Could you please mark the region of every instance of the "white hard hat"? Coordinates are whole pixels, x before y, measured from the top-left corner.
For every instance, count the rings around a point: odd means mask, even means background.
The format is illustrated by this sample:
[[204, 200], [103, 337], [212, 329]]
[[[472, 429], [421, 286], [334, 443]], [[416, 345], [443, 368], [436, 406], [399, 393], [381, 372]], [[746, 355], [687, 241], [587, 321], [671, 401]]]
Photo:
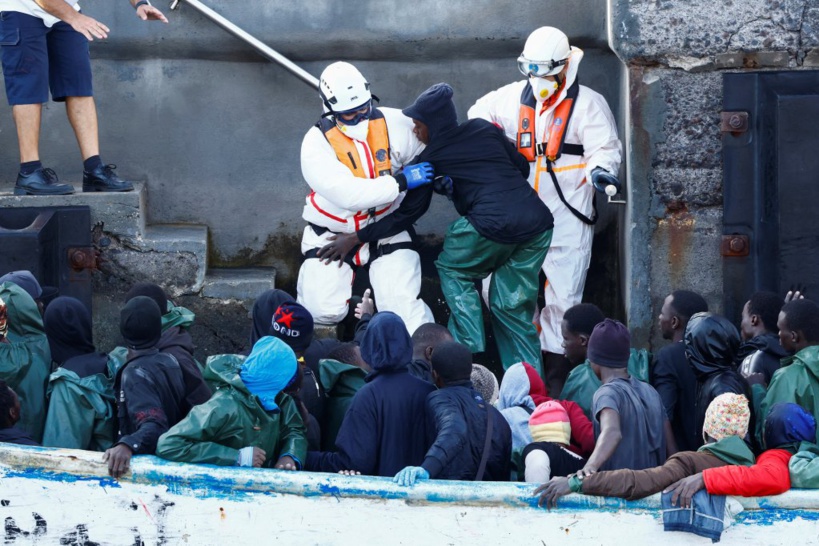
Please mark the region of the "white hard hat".
[[335, 62], [327, 67], [321, 74], [319, 88], [321, 97], [327, 109], [335, 113], [342, 113], [360, 108], [367, 104], [372, 98], [368, 83], [361, 73], [351, 63], [341, 62]]
[[545, 26], [534, 30], [527, 39], [522, 53], [518, 59], [519, 70], [526, 76], [546, 77], [558, 74], [566, 63], [571, 52], [567, 36], [557, 28]]

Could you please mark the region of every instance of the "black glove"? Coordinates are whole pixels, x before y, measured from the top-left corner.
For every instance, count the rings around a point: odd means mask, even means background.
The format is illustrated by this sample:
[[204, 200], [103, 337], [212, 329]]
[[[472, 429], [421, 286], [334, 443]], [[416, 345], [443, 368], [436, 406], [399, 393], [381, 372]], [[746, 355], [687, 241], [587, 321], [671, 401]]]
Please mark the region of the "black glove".
[[445, 196], [451, 201], [453, 198], [453, 183], [452, 179], [448, 176], [438, 176], [433, 179], [433, 190], [437, 193]]
[[601, 167], [597, 167], [592, 170], [591, 179], [592, 184], [597, 192], [605, 193], [606, 187], [610, 185], [614, 186], [619, 193], [621, 187], [620, 183], [616, 176]]

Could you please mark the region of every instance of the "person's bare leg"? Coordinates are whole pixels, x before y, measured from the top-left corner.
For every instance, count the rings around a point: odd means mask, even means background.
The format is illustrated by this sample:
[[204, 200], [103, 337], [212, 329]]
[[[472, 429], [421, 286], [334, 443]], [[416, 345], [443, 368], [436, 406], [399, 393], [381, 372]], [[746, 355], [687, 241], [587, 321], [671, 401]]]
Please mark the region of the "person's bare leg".
[[39, 161], [39, 141], [42, 112], [42, 104], [28, 104], [24, 105], [13, 105], [12, 112], [17, 131], [21, 163]]
[[69, 121], [73, 129], [82, 155], [82, 159], [85, 160], [92, 156], [99, 155], [98, 123], [95, 102], [93, 97], [66, 97], [66, 110]]

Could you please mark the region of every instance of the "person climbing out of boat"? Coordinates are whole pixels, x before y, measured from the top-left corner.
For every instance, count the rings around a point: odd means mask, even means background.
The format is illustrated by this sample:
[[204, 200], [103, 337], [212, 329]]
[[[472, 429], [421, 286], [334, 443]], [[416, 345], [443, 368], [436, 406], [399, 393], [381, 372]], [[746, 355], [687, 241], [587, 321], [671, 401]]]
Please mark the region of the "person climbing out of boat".
[[0, 442], [13, 444], [37, 446], [40, 445], [25, 431], [14, 425], [20, 420], [21, 412], [21, 405], [19, 397], [11, 387], [4, 381], [0, 379]]
[[186, 415], [189, 409], [186, 397], [184, 376], [179, 364], [171, 354], [160, 352], [157, 346], [160, 341], [162, 332], [162, 315], [159, 307], [154, 300], [146, 296], [137, 296], [125, 304], [120, 314], [120, 332], [128, 349], [127, 360], [118, 371], [115, 379], [114, 390], [117, 400], [117, 440], [113, 447], [105, 451], [102, 459], [108, 463], [109, 474], [117, 479], [128, 471], [133, 454], [154, 454], [159, 437]]
[[779, 495], [791, 489], [791, 478], [789, 468], [789, 462], [803, 442], [812, 442], [816, 434], [816, 419], [796, 403], [777, 403], [771, 409], [764, 423], [764, 441], [763, 446], [766, 450], [760, 455], [752, 467], [733, 465], [705, 469], [697, 473], [681, 479], [663, 491], [665, 493], [673, 492], [670, 504], [687, 508], [691, 506], [691, 499], [696, 492], [705, 489], [710, 495], [728, 495], [750, 497]]
[[511, 429], [499, 411], [487, 403], [473, 387], [470, 379], [472, 368], [472, 352], [465, 346], [453, 340], [439, 344], [432, 355], [432, 375], [438, 389], [426, 397], [426, 415], [429, 430], [434, 439], [420, 466], [408, 466], [396, 474], [393, 481], [403, 486], [413, 486], [417, 480], [436, 479], [490, 481], [509, 481], [512, 444]]
[[694, 451], [701, 445], [701, 429], [697, 428], [696, 412], [692, 411], [696, 403], [697, 385], [697, 378], [685, 355], [684, 334], [690, 318], [697, 313], [709, 311], [707, 303], [701, 295], [689, 290], [675, 290], [664, 299], [658, 318], [658, 325], [663, 338], [672, 342], [657, 352], [652, 369], [651, 384], [659, 393], [673, 430], [678, 449], [682, 451]]
[[205, 373], [208, 380], [219, 386], [209, 401], [192, 409], [188, 415], [159, 438], [156, 455], [172, 461], [247, 467], [272, 467], [285, 470], [297, 470], [302, 468], [307, 452], [306, 430], [294, 400], [283, 391], [297, 378], [299, 369], [295, 354], [281, 339], [266, 336], [259, 339], [246, 359], [209, 359]]
[[537, 330], [532, 321], [536, 308], [539, 269], [550, 246], [553, 224], [551, 212], [528, 184], [529, 163], [506, 138], [501, 130], [485, 119], [475, 119], [459, 124], [453, 100], [453, 88], [445, 83], [437, 83], [421, 93], [413, 104], [403, 109], [403, 113], [414, 121], [416, 137], [427, 146], [417, 158], [432, 163], [437, 174], [442, 176], [438, 189], [450, 199], [461, 217], [448, 227], [442, 251], [435, 263], [441, 282], [441, 288], [451, 312], [448, 326], [455, 340], [467, 346], [474, 353], [485, 352], [486, 344], [480, 292], [475, 288], [475, 281], [491, 276], [488, 300], [491, 321], [501, 361], [505, 369], [521, 361], [528, 362], [542, 374], [540, 343]]
[[679, 479], [697, 473], [704, 469], [728, 465], [738, 465], [751, 466], [754, 462], [754, 455], [743, 439], [749, 430], [750, 412], [748, 400], [742, 395], [726, 393], [714, 399], [708, 409], [703, 436], [707, 443], [697, 451], [685, 451], [674, 454], [661, 466], [637, 470], [627, 468], [597, 472], [589, 474], [575, 473], [568, 477], [555, 477], [535, 490], [535, 495], [540, 495], [539, 506], [556, 507], [559, 498], [572, 492], [593, 495], [619, 497], [629, 500], [639, 499], [659, 492]]
[[52, 301], [45, 311], [43, 319], [53, 361], [58, 367], [50, 376], [48, 387], [49, 402], [43, 438], [43, 446], [100, 451], [104, 451], [111, 447], [115, 439], [115, 401], [113, 382], [120, 362], [97, 350], [93, 342], [91, 314], [87, 307], [76, 298], [61, 296]]
[[366, 383], [355, 395], [347, 411], [337, 436], [335, 452], [308, 452], [306, 470], [333, 473], [346, 470], [368, 475], [392, 477], [404, 467], [421, 465], [429, 446], [426, 420], [422, 418], [424, 414], [427, 395], [435, 389], [433, 385], [411, 375], [408, 370], [412, 357], [412, 342], [403, 320], [394, 313], [381, 311], [373, 316], [361, 341], [361, 357], [373, 370], [366, 378]]

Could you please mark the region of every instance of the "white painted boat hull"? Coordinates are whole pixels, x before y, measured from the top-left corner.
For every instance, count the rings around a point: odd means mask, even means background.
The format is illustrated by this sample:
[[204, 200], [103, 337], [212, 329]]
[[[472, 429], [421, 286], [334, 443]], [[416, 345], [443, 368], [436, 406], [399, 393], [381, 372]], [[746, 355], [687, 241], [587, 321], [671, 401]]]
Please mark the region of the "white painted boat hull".
[[[317, 544], [441, 544], [553, 545], [620, 544], [657, 546], [661, 544], [710, 544], [709, 540], [685, 533], [664, 533], [661, 521], [658, 496], [635, 502], [575, 495], [563, 498], [559, 509], [550, 512], [536, 507], [532, 485], [431, 481], [404, 489], [387, 479], [259, 469], [245, 469], [171, 463], [154, 457], [134, 457], [130, 475], [118, 482], [109, 479], [99, 453], [0, 444], [0, 515], [5, 522], [5, 544], [149, 545], [172, 544], [212, 545]], [[739, 499], [745, 509], [722, 535], [722, 544], [759, 544], [772, 545], [819, 544], [819, 491], [794, 491], [775, 497]]]

